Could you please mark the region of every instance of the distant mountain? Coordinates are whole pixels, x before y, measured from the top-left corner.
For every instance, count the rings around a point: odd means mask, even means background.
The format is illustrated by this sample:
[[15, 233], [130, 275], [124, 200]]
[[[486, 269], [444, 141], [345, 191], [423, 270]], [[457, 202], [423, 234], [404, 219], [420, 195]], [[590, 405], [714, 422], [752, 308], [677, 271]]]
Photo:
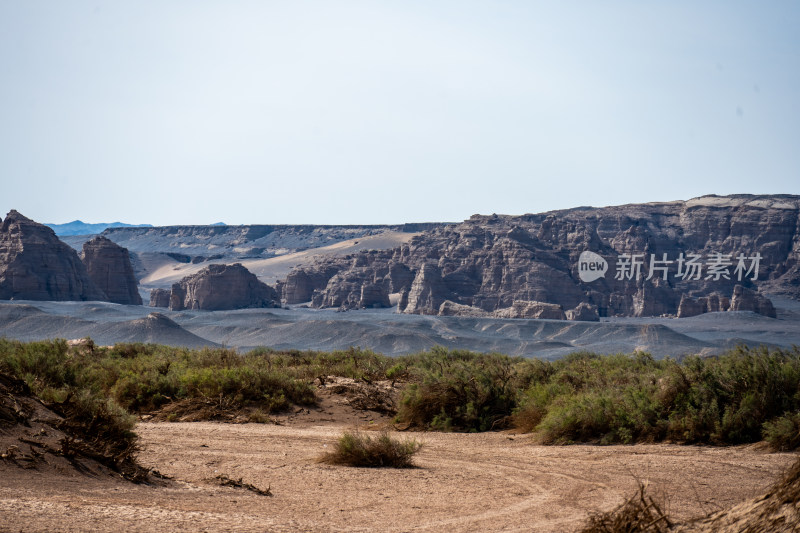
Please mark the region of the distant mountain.
[[68, 223], [60, 224], [45, 223], [49, 227], [55, 231], [56, 235], [61, 236], [86, 235], [99, 234], [108, 228], [129, 227], [153, 227], [149, 224], [128, 224], [119, 222], [105, 223], [85, 223], [79, 220], [76, 220]]

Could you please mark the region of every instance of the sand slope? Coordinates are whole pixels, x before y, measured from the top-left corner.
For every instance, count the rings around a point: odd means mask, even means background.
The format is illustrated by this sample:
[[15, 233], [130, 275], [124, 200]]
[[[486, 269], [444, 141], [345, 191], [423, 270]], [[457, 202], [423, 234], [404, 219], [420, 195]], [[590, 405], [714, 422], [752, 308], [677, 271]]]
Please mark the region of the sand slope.
[[[284, 279], [293, 268], [313, 262], [316, 258], [347, 255], [363, 250], [396, 248], [420, 233], [411, 233], [395, 231], [385, 231], [378, 234], [343, 240], [335, 243], [296, 251], [290, 249], [276, 250], [275, 256], [265, 258], [229, 253], [221, 258], [195, 264], [180, 262], [162, 252], [135, 251], [141, 287], [146, 291], [155, 288], [167, 288], [184, 277], [195, 273], [211, 263], [230, 263], [240, 262], [262, 281], [273, 286], [277, 280]], [[175, 252], [186, 252], [186, 250], [176, 249]]]

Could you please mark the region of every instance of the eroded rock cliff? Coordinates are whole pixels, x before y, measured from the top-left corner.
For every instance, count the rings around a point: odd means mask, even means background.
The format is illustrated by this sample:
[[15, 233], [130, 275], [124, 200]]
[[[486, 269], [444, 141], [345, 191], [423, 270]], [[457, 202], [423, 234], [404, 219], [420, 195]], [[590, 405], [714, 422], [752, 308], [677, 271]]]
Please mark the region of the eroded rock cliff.
[[52, 229], [29, 219], [12, 209], [0, 225], [0, 299], [55, 300], [106, 300], [106, 296], [90, 278], [76, 251], [59, 240]]
[[90, 278], [95, 284], [106, 296], [108, 301], [116, 303], [134, 305], [142, 305], [142, 300], [138, 290], [138, 283], [135, 277], [128, 250], [119, 246], [110, 240], [102, 236], [97, 236], [83, 245], [82, 259]]
[[[301, 275], [315, 282], [305, 284], [304, 299], [313, 291], [312, 303], [317, 307], [359, 307], [361, 290], [366, 287], [373, 300], [385, 302], [379, 292], [399, 294], [398, 310], [406, 313], [429, 314], [468, 312], [462, 305], [492, 313], [514, 307], [514, 302], [537, 302], [557, 305], [574, 319], [593, 320], [600, 316], [633, 316], [686, 315], [713, 310], [750, 310], [769, 316], [775, 316], [765, 292], [800, 297], [800, 197], [785, 195], [735, 195], [726, 197], [708, 196], [685, 201], [574, 209], [522, 216], [476, 215], [461, 223], [436, 227], [397, 249], [330, 260], [323, 264], [304, 267]], [[598, 270], [581, 273], [581, 253], [592, 252], [599, 260], [585, 267]], [[404, 273], [403, 282], [389, 283], [391, 270]], [[736, 305], [730, 304], [739, 289]]]

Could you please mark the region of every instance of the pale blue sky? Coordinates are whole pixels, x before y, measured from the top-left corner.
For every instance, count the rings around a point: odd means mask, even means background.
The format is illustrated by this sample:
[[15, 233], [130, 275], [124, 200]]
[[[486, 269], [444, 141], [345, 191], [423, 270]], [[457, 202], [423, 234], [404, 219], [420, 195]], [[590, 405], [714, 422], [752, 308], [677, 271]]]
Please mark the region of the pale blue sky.
[[464, 219], [475, 213], [521, 214], [568, 207], [682, 199], [709, 193], [800, 193], [800, 2], [593, 1], [579, 2], [490, 1], [149, 1], [111, 2], [0, 0], [0, 217], [13, 207], [41, 222], [114, 221], [155, 224], [256, 223], [391, 223]]

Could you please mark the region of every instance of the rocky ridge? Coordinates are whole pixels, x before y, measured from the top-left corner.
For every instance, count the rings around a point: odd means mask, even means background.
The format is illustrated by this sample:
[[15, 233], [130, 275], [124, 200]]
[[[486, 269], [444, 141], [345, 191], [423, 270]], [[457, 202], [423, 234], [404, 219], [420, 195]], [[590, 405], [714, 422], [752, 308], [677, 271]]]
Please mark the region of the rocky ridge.
[[[274, 257], [295, 251], [325, 246], [350, 239], [356, 239], [380, 234], [389, 231], [412, 233], [429, 230], [444, 224], [438, 223], [413, 223], [396, 225], [253, 225], [231, 226], [222, 225], [200, 226], [120, 227], [110, 227], [101, 234], [134, 253], [150, 253], [177, 254], [186, 262], [198, 263], [215, 259], [236, 260]], [[71, 239], [70, 244], [76, 245]]]
[[[479, 312], [535, 317], [542, 308], [521, 305], [514, 302], [536, 302], [559, 306], [567, 318], [595, 320], [595, 316], [644, 316], [681, 315], [712, 310], [749, 310], [768, 316], [775, 316], [765, 292], [800, 298], [800, 197], [787, 195], [704, 196], [687, 201], [627, 205], [599, 208], [580, 208], [520, 216], [476, 215], [461, 223], [437, 227], [392, 250], [365, 252], [342, 258], [331, 258], [294, 270], [280, 286], [287, 304], [308, 301], [315, 307], [339, 307], [347, 309], [388, 305], [395, 294], [400, 312], [431, 315], [461, 313], [474, 316]], [[579, 260], [583, 251], [592, 251], [606, 264], [604, 274], [591, 281], [582, 281]]]

